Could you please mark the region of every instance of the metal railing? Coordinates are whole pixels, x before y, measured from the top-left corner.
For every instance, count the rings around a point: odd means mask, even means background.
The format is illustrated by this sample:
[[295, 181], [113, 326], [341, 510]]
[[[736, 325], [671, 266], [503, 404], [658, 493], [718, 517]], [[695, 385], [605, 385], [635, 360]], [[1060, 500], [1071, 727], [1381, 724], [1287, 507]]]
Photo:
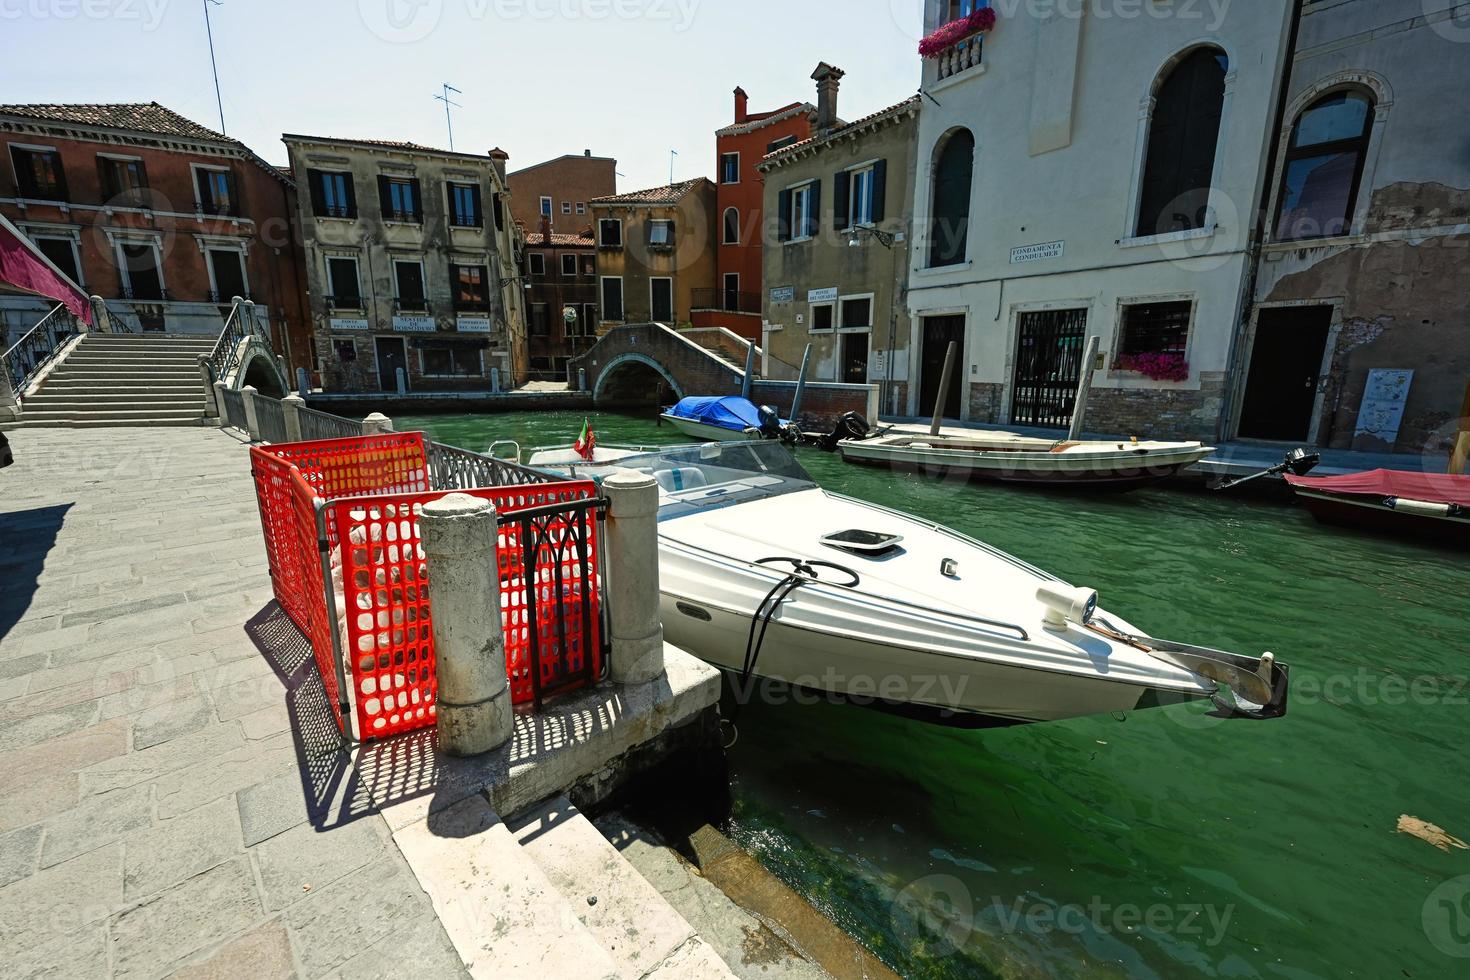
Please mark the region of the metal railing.
[[257, 330], [253, 315], [253, 304], [248, 301], [232, 301], [232, 308], [221, 333], [209, 357], [209, 365], [214, 379], [228, 381], [230, 375], [238, 365], [240, 343]]
[[223, 404], [219, 406], [223, 416], [231, 427], [248, 432], [248, 423], [243, 392], [231, 389], [221, 389]]
[[762, 294], [758, 292], [731, 290], [715, 287], [703, 287], [692, 290], [692, 309], [707, 309], [727, 312], [758, 313], [762, 311]]
[[[301, 429], [301, 438], [305, 441], [354, 437], [362, 435], [362, 423], [312, 409], [303, 406], [298, 409]], [[264, 400], [257, 396], [257, 402]]]
[[498, 459], [440, 443], [434, 442], [429, 445], [428, 456], [431, 485], [438, 489], [466, 489], [475, 487], [532, 485], [556, 482], [553, 477], [506, 460]]
[[[603, 576], [597, 575], [597, 548], [604, 538], [608, 501], [604, 498], [588, 498], [503, 514], [496, 519], [503, 537], [513, 545], [499, 557], [509, 562], [510, 577], [530, 582], [533, 599], [526, 604], [530, 675], [535, 705], [539, 711], [545, 698], [603, 679], [610, 660], [610, 611]], [[539, 598], [550, 592], [550, 604]]]
[[252, 398], [254, 404], [261, 440], [271, 443], [283, 443], [291, 441], [286, 426], [285, 415], [281, 400], [253, 393]]
[[16, 397], [23, 397], [26, 388], [39, 373], [53, 361], [65, 342], [79, 333], [75, 317], [62, 305], [58, 305], [0, 356], [0, 368], [7, 372]]

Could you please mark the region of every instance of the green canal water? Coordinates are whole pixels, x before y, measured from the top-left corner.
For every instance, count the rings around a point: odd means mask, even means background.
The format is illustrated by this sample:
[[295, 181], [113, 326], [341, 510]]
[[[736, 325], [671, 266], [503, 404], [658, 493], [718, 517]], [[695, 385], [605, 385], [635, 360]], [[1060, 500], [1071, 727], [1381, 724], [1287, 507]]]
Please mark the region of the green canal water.
[[[1293, 506], [1166, 490], [1083, 497], [992, 486], [963, 486], [854, 466], [802, 449], [801, 460], [825, 487], [942, 522], [1101, 593], [1104, 605], [1156, 635], [1253, 653], [1269, 648], [1294, 669], [1289, 716], [1271, 723], [1219, 722], [1198, 705], [983, 732], [949, 731], [848, 706], [753, 703], [742, 708], [731, 758], [735, 799], [734, 835], [744, 847], [906, 977], [1056, 976], [1285, 978], [1470, 976], [1470, 876], [1470, 850], [1441, 851], [1394, 828], [1409, 813], [1470, 840], [1470, 686], [1470, 564], [1465, 553], [1322, 528]], [[399, 418], [399, 429], [423, 428], [442, 441], [482, 451], [492, 439], [515, 438], [525, 447], [569, 443], [581, 428], [580, 414]], [[592, 420], [602, 442], [649, 444], [681, 440], [649, 419], [597, 414]]]

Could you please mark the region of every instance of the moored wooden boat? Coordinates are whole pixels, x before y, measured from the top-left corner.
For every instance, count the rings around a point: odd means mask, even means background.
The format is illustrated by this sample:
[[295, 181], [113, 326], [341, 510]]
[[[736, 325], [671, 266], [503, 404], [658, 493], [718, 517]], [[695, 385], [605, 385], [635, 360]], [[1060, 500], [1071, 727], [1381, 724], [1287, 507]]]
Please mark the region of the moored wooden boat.
[[1462, 476], [1379, 469], [1358, 473], [1316, 478], [1288, 474], [1284, 477], [1315, 518], [1321, 522], [1395, 534], [1431, 537], [1441, 541], [1470, 544], [1470, 476]]
[[1035, 484], [1080, 485], [1126, 489], [1168, 478], [1215, 452], [1198, 442], [1120, 441], [1055, 441], [1002, 434], [997, 436], [901, 433], [864, 440], [845, 440], [837, 445], [844, 460], [918, 470], [937, 474]]

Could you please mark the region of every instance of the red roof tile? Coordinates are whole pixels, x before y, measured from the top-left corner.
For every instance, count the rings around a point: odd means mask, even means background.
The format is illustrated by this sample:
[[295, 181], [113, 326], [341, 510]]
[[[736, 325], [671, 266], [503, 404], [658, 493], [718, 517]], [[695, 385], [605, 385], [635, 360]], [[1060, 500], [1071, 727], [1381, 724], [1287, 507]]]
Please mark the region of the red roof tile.
[[155, 102], [146, 103], [74, 104], [22, 104], [0, 105], [0, 114], [41, 120], [65, 122], [114, 129], [128, 130], [217, 142], [233, 143], [237, 141], [190, 120]]
[[708, 178], [701, 177], [675, 184], [592, 199], [591, 204], [647, 204], [652, 205], [675, 204], [688, 194], [694, 187], [702, 182], [708, 182]]

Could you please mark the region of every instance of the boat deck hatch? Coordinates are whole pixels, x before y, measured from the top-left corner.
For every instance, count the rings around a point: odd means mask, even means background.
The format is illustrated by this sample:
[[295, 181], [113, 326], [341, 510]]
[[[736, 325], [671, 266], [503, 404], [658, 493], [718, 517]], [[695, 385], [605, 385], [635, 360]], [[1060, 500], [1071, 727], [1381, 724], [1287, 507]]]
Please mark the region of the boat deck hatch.
[[822, 544], [857, 555], [868, 557], [876, 557], [894, 551], [904, 538], [899, 535], [856, 529], [850, 529], [824, 536], [819, 539]]

